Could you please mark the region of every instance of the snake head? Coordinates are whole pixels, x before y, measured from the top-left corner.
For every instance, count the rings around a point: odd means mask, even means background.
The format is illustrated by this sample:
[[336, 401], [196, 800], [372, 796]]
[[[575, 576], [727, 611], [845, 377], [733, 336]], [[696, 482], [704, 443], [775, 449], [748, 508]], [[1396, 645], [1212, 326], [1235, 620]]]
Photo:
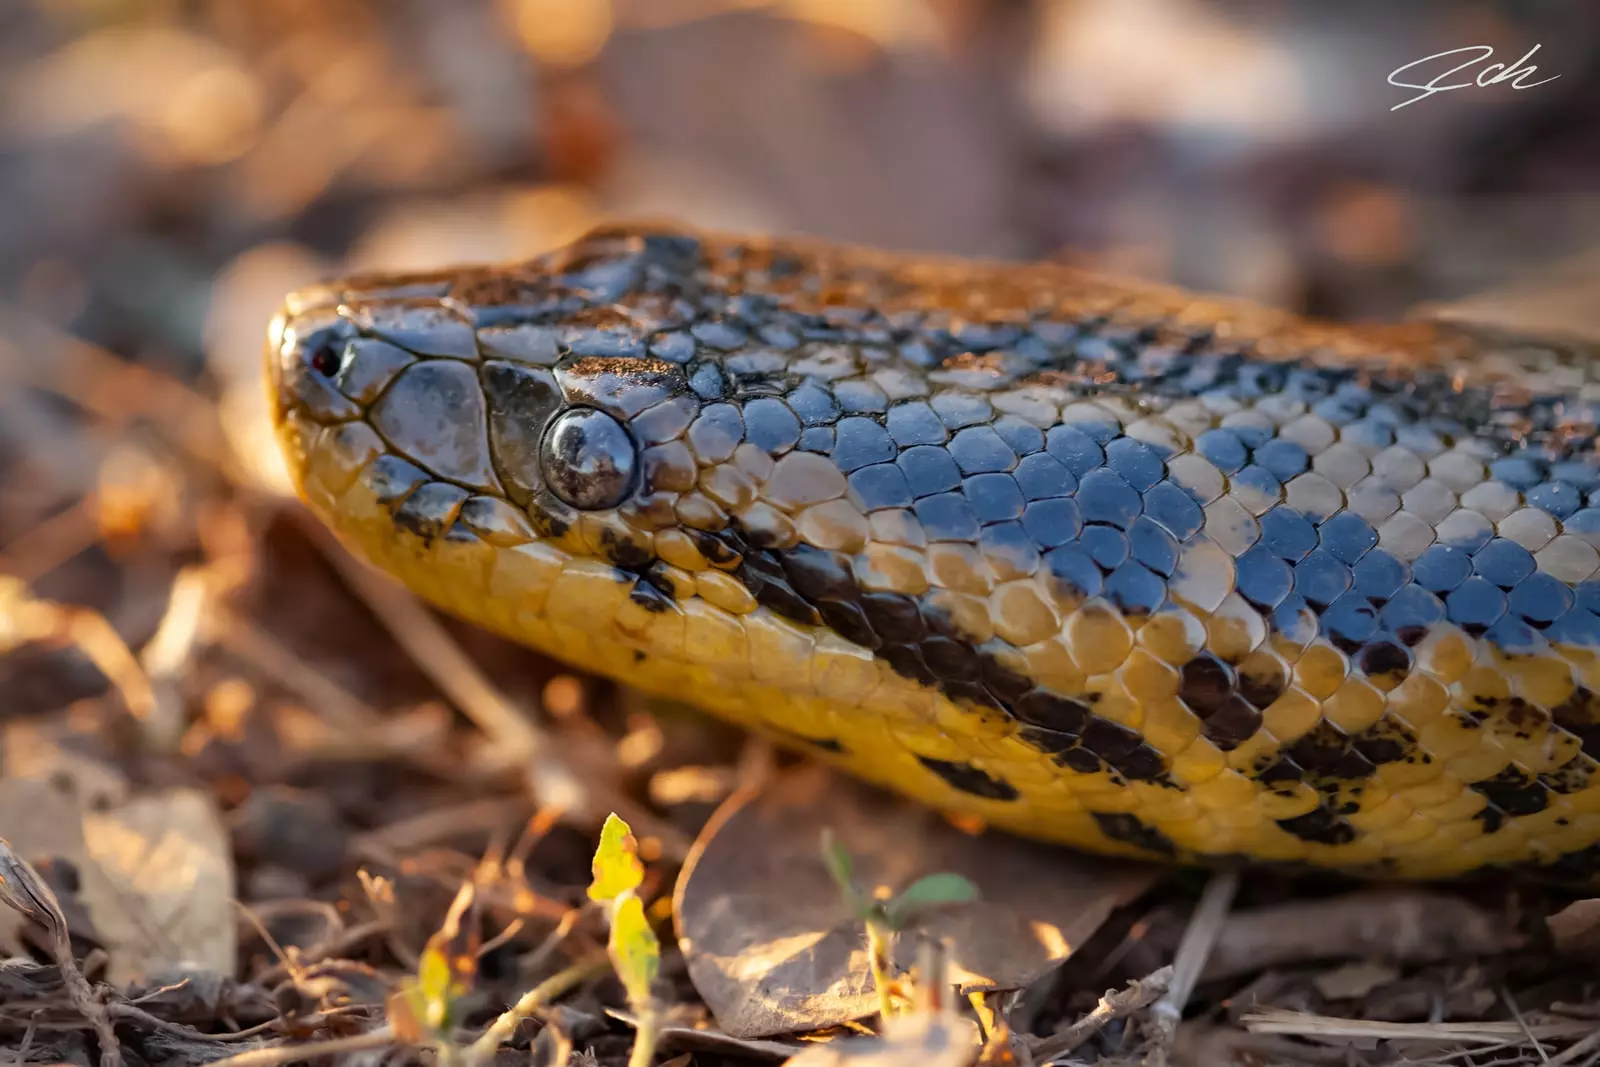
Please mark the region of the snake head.
[[[693, 596], [698, 572], [737, 569], [743, 557], [733, 538], [772, 544], [796, 538], [792, 522], [757, 492], [793, 441], [764, 444], [747, 430], [738, 400], [765, 387], [756, 367], [737, 391], [727, 364], [750, 341], [696, 328], [703, 256], [699, 240], [656, 228], [620, 227], [595, 232], [565, 249], [515, 267], [352, 278], [291, 293], [270, 329], [266, 370], [278, 435], [298, 488], [316, 513], [357, 552], [445, 608], [542, 648], [551, 644], [549, 617], [576, 606], [583, 631], [622, 643], [682, 643], [681, 601]], [[807, 456], [780, 482], [802, 496], [841, 496], [844, 476], [819, 456]], [[747, 610], [755, 601], [737, 579], [714, 575], [702, 582], [726, 603]], [[655, 619], [604, 610], [617, 595]], [[774, 409], [763, 424], [771, 432], [775, 415], [800, 427], [792, 414]], [[573, 595], [548, 596], [563, 581], [573, 584]]]

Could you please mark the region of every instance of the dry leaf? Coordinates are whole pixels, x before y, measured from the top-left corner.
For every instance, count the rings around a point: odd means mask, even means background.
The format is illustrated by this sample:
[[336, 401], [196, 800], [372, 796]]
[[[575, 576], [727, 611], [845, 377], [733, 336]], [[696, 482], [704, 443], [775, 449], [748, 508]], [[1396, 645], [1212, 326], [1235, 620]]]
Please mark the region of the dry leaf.
[[[952, 980], [965, 985], [1019, 989], [1053, 967], [1093, 933], [1113, 909], [1139, 896], [1162, 871], [1158, 868], [1078, 854], [995, 833], [965, 835], [930, 810], [810, 766], [779, 780], [760, 798], [731, 800], [706, 827], [679, 881], [674, 903], [678, 932], [691, 978], [726, 1033], [747, 1038], [825, 1027], [870, 1015], [877, 1005], [868, 967], [864, 933], [821, 861], [820, 834], [826, 825], [854, 859], [855, 882], [865, 890], [882, 884], [897, 892], [925, 875], [946, 871], [964, 875], [980, 888], [980, 901], [929, 911], [917, 928], [948, 939]], [[915, 935], [910, 932], [896, 941], [896, 960], [903, 970], [913, 962]]]
[[84, 883], [84, 896], [109, 955], [108, 979], [117, 984], [189, 969], [232, 975], [235, 966], [236, 938], [233, 910], [234, 876], [227, 836], [210, 795], [193, 790], [174, 790], [167, 793], [136, 799], [112, 811], [85, 815], [84, 837], [89, 859], [101, 877]]
[[1356, 961], [1318, 974], [1313, 980], [1313, 984], [1321, 995], [1330, 999], [1357, 999], [1366, 996], [1378, 987], [1398, 979], [1400, 975], [1398, 970], [1390, 966], [1372, 961]]
[[1600, 898], [1590, 898], [1575, 902], [1553, 915], [1548, 916], [1545, 921], [1554, 941], [1556, 951], [1568, 955], [1592, 955], [1600, 952]]
[[[58, 782], [35, 779], [6, 778], [0, 781], [0, 829], [0, 838], [8, 841], [18, 856], [35, 863], [54, 858], [69, 861], [81, 871], [86, 858], [81, 829], [81, 807], [71, 791]], [[27, 955], [16, 936], [25, 920], [18, 912], [0, 907], [0, 955]], [[80, 936], [87, 932], [73, 929]], [[26, 818], [16, 816], [25, 812]]]
[[189, 970], [232, 976], [235, 969], [234, 877], [228, 840], [210, 796], [196, 791], [180, 790], [136, 799], [105, 811], [85, 810], [78, 798], [55, 783], [29, 779], [0, 780], [0, 811], [30, 813], [27, 819], [4, 819], [0, 829], [18, 854], [34, 862], [49, 858], [69, 861], [79, 872], [80, 887], [75, 899], [87, 913], [94, 937], [109, 955], [107, 980], [119, 985]]

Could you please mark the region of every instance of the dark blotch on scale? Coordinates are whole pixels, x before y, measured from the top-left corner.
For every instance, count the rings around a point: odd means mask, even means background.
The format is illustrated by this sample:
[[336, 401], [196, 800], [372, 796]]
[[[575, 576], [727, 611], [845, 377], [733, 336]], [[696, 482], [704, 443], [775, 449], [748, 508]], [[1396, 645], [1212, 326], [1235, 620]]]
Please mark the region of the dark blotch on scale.
[[1418, 741], [1414, 733], [1407, 727], [1395, 719], [1385, 716], [1361, 732], [1351, 736], [1352, 747], [1375, 765], [1404, 761], [1418, 750]]
[[1367, 780], [1375, 771], [1374, 764], [1358, 751], [1347, 734], [1335, 724], [1325, 719], [1289, 747], [1287, 752], [1307, 773], [1307, 777], [1313, 785], [1332, 787], [1337, 783]]
[[[1222, 751], [1231, 751], [1254, 735], [1262, 724], [1261, 710], [1241, 690], [1241, 684], [1235, 669], [1209, 653], [1204, 653], [1185, 663], [1180, 675], [1179, 696], [1202, 721], [1202, 733]], [[1262, 698], [1261, 686], [1250, 685], [1250, 694]]]
[[1088, 705], [1036, 689], [1031, 679], [1003, 664], [1001, 648], [975, 647], [947, 611], [913, 597], [888, 593], [862, 593], [849, 556], [804, 545], [778, 551], [753, 546], [735, 526], [718, 533], [698, 535], [702, 548], [740, 561], [735, 573], [762, 605], [785, 617], [808, 625], [824, 625], [883, 658], [902, 676], [937, 688], [957, 703], [1002, 711], [1022, 723], [1021, 737], [1063, 765], [1083, 773], [1108, 771], [1142, 781], [1166, 782], [1166, 760], [1135, 731], [1089, 712]]
[[1012, 785], [970, 764], [947, 761], [918, 755], [918, 761], [952, 787], [960, 791], [988, 799], [1010, 801], [1018, 799], [1020, 795]]
[[1470, 788], [1486, 798], [1492, 807], [1510, 815], [1518, 816], [1535, 814], [1545, 809], [1549, 803], [1549, 790], [1537, 780], [1514, 766], [1509, 766], [1491, 778], [1468, 784]]
[[1179, 853], [1174, 842], [1158, 829], [1145, 823], [1132, 814], [1091, 812], [1090, 814], [1100, 829], [1108, 838], [1160, 856], [1171, 858]]
[[652, 614], [664, 613], [671, 609], [674, 603], [674, 598], [669, 587], [665, 589], [653, 582], [648, 575], [640, 575], [633, 585], [629, 595], [631, 601]]
[[392, 453], [384, 453], [370, 464], [364, 476], [367, 480], [377, 501], [393, 511], [397, 509], [418, 487], [430, 481], [431, 476], [412, 463]]
[[420, 486], [401, 503], [394, 513], [395, 525], [416, 534], [426, 546], [445, 533], [455, 521], [462, 505], [469, 495], [465, 490], [446, 482], [430, 482]]
[[1357, 832], [1348, 822], [1325, 807], [1319, 807], [1306, 814], [1276, 821], [1281, 828], [1299, 838], [1308, 842], [1332, 845], [1348, 844], [1356, 838]]
[[1584, 753], [1596, 759], [1600, 759], [1600, 697], [1587, 688], [1579, 686], [1565, 702], [1551, 710], [1554, 724], [1577, 738]]

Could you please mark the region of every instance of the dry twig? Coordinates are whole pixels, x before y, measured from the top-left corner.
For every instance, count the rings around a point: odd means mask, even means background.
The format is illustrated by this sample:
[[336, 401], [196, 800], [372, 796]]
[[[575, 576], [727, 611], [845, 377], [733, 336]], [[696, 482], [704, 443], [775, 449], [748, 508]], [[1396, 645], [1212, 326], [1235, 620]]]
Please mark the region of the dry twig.
[[33, 597], [21, 581], [0, 575], [0, 653], [29, 642], [65, 644], [76, 648], [98, 668], [120, 695], [129, 713], [142, 724], [179, 718], [182, 711], [164, 708], [140, 662], [105, 616], [89, 608], [66, 605]]
[[1234, 869], [1215, 873], [1205, 887], [1176, 953], [1170, 986], [1150, 1010], [1153, 1030], [1149, 1052], [1150, 1063], [1164, 1063], [1174, 1043], [1184, 1008], [1216, 944], [1239, 885], [1239, 874]]
[[1109, 990], [1102, 996], [1095, 1009], [1064, 1029], [1046, 1038], [1038, 1039], [1030, 1047], [1036, 1062], [1042, 1064], [1072, 1052], [1114, 1020], [1126, 1017], [1147, 1007], [1169, 991], [1175, 970], [1170, 964], [1119, 990]]
[[342, 1038], [310, 1043], [278, 1045], [248, 1050], [212, 1063], [209, 1067], [285, 1067], [289, 1064], [345, 1053], [376, 1050], [395, 1044], [396, 1038], [391, 1028], [385, 1025], [365, 1033]]
[[110, 1014], [79, 968], [73, 955], [67, 922], [56, 895], [28, 862], [16, 854], [4, 840], [0, 838], [0, 901], [45, 927], [51, 941], [51, 954], [58, 966], [65, 987], [74, 1006], [93, 1026], [100, 1048], [100, 1067], [121, 1067], [123, 1059]]
[[1492, 955], [1518, 947], [1520, 939], [1504, 920], [1457, 896], [1406, 887], [1355, 892], [1325, 899], [1297, 900], [1228, 915], [1217, 945], [1201, 976], [1205, 980], [1234, 977], [1315, 960], [1367, 958], [1397, 963]]
[[1286, 1011], [1267, 1011], [1245, 1014], [1240, 1020], [1250, 1032], [1330, 1039], [1373, 1038], [1383, 1040], [1427, 1041], [1487, 1045], [1502, 1045], [1526, 1041], [1529, 1036], [1545, 1041], [1590, 1037], [1594, 1031], [1594, 1023], [1576, 1020], [1522, 1025], [1516, 1022], [1404, 1023], [1349, 1019]]

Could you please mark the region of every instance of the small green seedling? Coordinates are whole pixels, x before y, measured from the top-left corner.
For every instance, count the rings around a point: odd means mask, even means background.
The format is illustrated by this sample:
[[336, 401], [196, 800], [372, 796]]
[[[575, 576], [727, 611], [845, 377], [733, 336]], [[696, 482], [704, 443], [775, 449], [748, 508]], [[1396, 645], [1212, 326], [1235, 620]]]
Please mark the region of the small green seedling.
[[868, 935], [869, 963], [878, 995], [880, 1014], [885, 1021], [894, 1014], [891, 973], [890, 942], [894, 934], [909, 928], [919, 913], [933, 907], [976, 900], [979, 895], [977, 887], [965, 877], [952, 872], [935, 873], [921, 878], [893, 897], [882, 899], [862, 892], [854, 882], [852, 857], [832, 836], [831, 830], [825, 828], [822, 837], [822, 860], [856, 918], [864, 924]]
[[457, 1020], [457, 1006], [475, 984], [480, 937], [474, 885], [467, 883], [462, 886], [441, 927], [429, 939], [420, 957], [416, 977], [404, 985], [390, 1013], [402, 1031], [415, 1031], [411, 1039], [447, 1047]]
[[637, 852], [637, 844], [627, 823], [613, 813], [605, 820], [592, 864], [593, 880], [587, 891], [590, 898], [605, 907], [609, 924], [608, 950], [613, 968], [624, 987], [637, 1020], [636, 1036], [628, 1067], [647, 1067], [652, 1062], [659, 1029], [659, 1012], [650, 988], [660, 969], [660, 944], [646, 917], [643, 904], [636, 892], [643, 881], [644, 869]]
[[587, 891], [590, 899], [608, 906], [624, 894], [636, 890], [644, 880], [644, 869], [637, 852], [637, 843], [627, 823], [613, 812], [605, 820], [591, 865], [592, 881]]
[[608, 948], [615, 969], [627, 992], [630, 1003], [638, 1011], [651, 1002], [651, 985], [659, 974], [660, 956], [659, 943], [645, 915], [643, 903], [631, 894], [619, 900], [613, 913]]

